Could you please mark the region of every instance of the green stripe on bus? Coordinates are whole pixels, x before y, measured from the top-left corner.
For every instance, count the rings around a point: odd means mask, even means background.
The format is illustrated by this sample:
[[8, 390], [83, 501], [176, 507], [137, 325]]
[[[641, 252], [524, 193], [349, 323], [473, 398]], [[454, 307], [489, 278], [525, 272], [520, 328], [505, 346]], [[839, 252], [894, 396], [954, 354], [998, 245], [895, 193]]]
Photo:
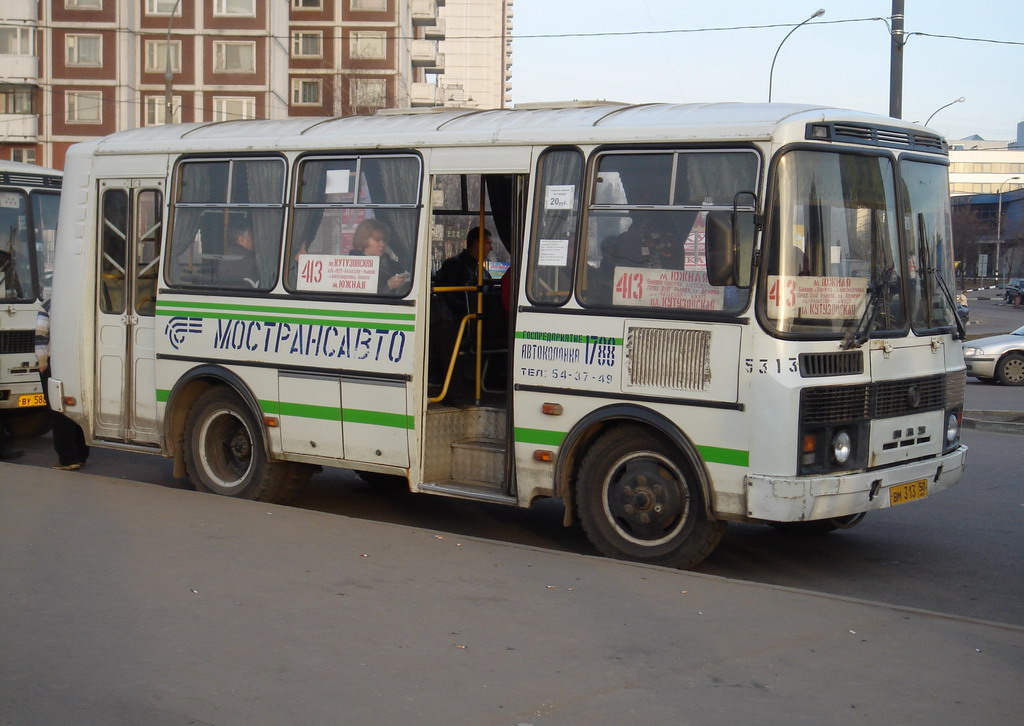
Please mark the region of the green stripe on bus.
[[156, 389], [156, 398], [157, 402], [165, 403], [169, 400], [170, 390], [168, 389]]
[[[253, 321], [263, 323], [287, 323], [303, 325], [328, 326], [350, 328], [364, 328], [368, 327], [379, 330], [415, 331], [415, 326], [411, 324], [402, 324], [393, 322], [329, 320], [305, 318], [277, 317], [270, 318], [266, 315], [250, 315], [228, 312], [186, 311], [195, 316], [206, 319], [220, 319], [244, 321]], [[167, 315], [171, 313], [162, 313], [158, 310], [158, 314]]]
[[744, 450], [698, 445], [696, 448], [703, 459], [709, 463], [715, 463], [743, 467], [749, 467], [749, 452]]
[[295, 308], [279, 306], [267, 306], [201, 302], [193, 302], [160, 300], [156, 303], [158, 312], [162, 308], [172, 308], [233, 311], [259, 312], [277, 314], [319, 315], [329, 317], [364, 319], [399, 320], [415, 320], [415, 313], [391, 313], [305, 308]]
[[514, 336], [516, 339], [540, 342], [590, 344], [598, 344], [612, 342], [616, 345], [620, 346], [624, 343], [622, 338], [612, 338], [601, 336], [576, 334], [572, 333], [557, 333], [530, 331], [517, 331]]
[[566, 436], [565, 432], [516, 427], [514, 431], [515, 441], [521, 443], [529, 443], [546, 445], [551, 446], [560, 446], [564, 440]]
[[405, 429], [414, 429], [414, 420], [412, 416], [401, 414], [343, 408], [342, 412], [343, 420], [348, 423], [356, 423]]

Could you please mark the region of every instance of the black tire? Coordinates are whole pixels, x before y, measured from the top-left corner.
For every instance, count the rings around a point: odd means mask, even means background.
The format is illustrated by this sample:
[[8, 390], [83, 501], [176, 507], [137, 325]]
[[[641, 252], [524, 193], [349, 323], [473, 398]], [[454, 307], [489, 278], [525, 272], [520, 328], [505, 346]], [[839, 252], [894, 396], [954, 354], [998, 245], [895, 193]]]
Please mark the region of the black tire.
[[184, 443], [185, 463], [191, 480], [197, 490], [243, 499], [282, 503], [292, 500], [312, 473], [314, 467], [286, 462], [272, 462], [267, 459], [257, 420], [249, 409], [234, 392], [221, 386], [204, 392], [194, 403], [187, 416]]
[[12, 411], [5, 414], [4, 424], [12, 436], [18, 438], [33, 438], [45, 435], [51, 429], [49, 409], [45, 408], [38, 408], [31, 410]]
[[776, 523], [772, 525], [779, 530], [787, 533], [805, 535], [821, 535], [844, 529], [849, 529], [860, 523], [865, 516], [865, 512], [839, 517], [817, 520], [798, 522], [790, 522]]
[[676, 447], [638, 426], [624, 425], [609, 430], [597, 439], [583, 458], [576, 483], [576, 505], [578, 517], [590, 541], [599, 552], [613, 558], [686, 569], [695, 566], [709, 555], [721, 540], [726, 523], [708, 519], [702, 491], [697, 477]]
[[996, 369], [996, 376], [1000, 383], [1007, 386], [1019, 386], [1024, 385], [1024, 354], [1018, 353], [1009, 353], [1002, 358], [998, 363]]

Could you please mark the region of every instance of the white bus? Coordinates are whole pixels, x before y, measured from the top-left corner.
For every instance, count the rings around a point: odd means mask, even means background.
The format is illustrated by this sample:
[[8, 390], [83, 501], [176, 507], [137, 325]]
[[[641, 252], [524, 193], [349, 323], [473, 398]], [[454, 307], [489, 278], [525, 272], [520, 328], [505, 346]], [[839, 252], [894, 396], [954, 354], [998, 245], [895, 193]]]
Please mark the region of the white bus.
[[[778, 523], [821, 529], [852, 527], [866, 512], [933, 495], [959, 481], [967, 453], [959, 438], [965, 383], [960, 324], [947, 286], [952, 274], [946, 143], [922, 127], [856, 112], [791, 105], [583, 105], [478, 112], [448, 109], [358, 117], [172, 125], [128, 131], [73, 147], [67, 156], [52, 318], [53, 400], [83, 426], [91, 443], [162, 453], [201, 490], [247, 499], [286, 501], [319, 466], [401, 478], [416, 492], [528, 507], [539, 498], [562, 498], [566, 525], [579, 521], [598, 551], [611, 556], [678, 567], [691, 567], [713, 551], [728, 521]], [[464, 285], [434, 286], [432, 274], [476, 226], [485, 226], [510, 266], [499, 283], [472, 260]], [[383, 252], [360, 240], [369, 220], [387, 244]], [[467, 401], [451, 399], [467, 369], [473, 385]]]
[[41, 386], [34, 346], [36, 318], [43, 296], [47, 294], [52, 265], [61, 186], [61, 172], [25, 163], [0, 161], [0, 414], [10, 432], [21, 437], [39, 435], [48, 430], [49, 416]]

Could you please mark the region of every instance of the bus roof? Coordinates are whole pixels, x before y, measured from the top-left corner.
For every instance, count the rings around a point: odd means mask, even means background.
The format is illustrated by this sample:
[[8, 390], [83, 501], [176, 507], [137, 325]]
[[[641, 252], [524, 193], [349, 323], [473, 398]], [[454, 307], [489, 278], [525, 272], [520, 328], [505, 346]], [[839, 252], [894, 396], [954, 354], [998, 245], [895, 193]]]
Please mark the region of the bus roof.
[[0, 183], [18, 186], [54, 188], [58, 190], [61, 186], [62, 171], [26, 163], [0, 160]]
[[147, 127], [119, 132], [92, 142], [94, 154], [108, 154], [227, 150], [268, 150], [336, 148], [340, 145], [362, 148], [419, 147], [456, 144], [594, 143], [631, 141], [743, 140], [770, 139], [782, 125], [792, 125], [803, 136], [803, 127], [810, 122], [846, 121], [870, 127], [904, 129], [915, 134], [931, 136], [923, 128], [896, 119], [860, 112], [812, 105], [729, 103], [695, 104], [654, 104], [632, 105], [601, 102], [554, 107], [483, 110], [440, 108], [382, 112], [374, 115], [339, 117], [295, 117], [286, 119], [188, 123]]

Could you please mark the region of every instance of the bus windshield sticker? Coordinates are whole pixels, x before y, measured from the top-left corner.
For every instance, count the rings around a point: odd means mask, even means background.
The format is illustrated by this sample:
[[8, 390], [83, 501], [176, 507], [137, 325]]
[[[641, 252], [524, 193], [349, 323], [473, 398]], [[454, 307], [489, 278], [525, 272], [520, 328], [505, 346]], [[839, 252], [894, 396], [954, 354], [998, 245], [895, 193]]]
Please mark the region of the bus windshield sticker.
[[571, 210], [573, 205], [575, 185], [550, 185], [546, 187], [545, 201], [545, 210]]
[[776, 319], [782, 315], [811, 319], [849, 319], [858, 317], [867, 289], [867, 279], [858, 277], [779, 276], [768, 275], [768, 316]]
[[19, 208], [20, 206], [21, 194], [17, 192], [0, 192], [0, 208]]
[[326, 171], [326, 179], [325, 194], [348, 194], [350, 191], [350, 169], [330, 169]]
[[563, 267], [568, 265], [568, 251], [569, 245], [568, 240], [540, 239], [540, 244], [537, 264], [540, 266], [546, 266]]
[[297, 289], [304, 291], [348, 292], [374, 294], [378, 292], [379, 257], [370, 255], [355, 255], [347, 256], [337, 255], [299, 254], [298, 259], [298, 274]]
[[722, 310], [724, 306], [724, 288], [709, 285], [706, 273], [679, 270], [632, 267], [615, 267], [614, 278], [613, 303], [617, 305], [643, 306], [661, 308], [682, 308], [694, 310]]

